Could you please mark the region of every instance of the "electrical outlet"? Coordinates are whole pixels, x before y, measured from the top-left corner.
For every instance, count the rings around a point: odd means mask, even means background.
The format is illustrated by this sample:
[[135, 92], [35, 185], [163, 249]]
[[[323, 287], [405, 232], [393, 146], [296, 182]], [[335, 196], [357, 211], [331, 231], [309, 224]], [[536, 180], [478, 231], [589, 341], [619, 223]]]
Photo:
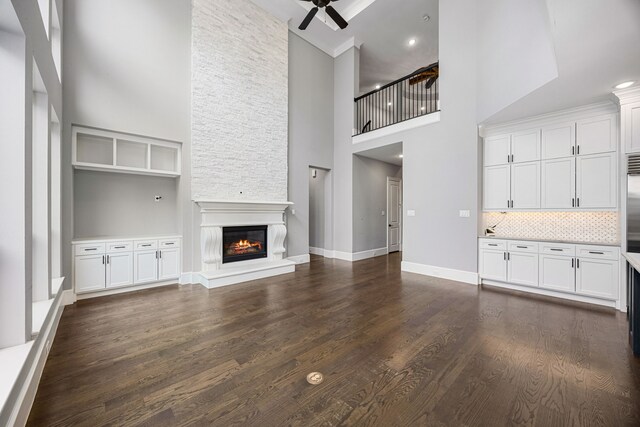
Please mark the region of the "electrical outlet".
[[381, 216], [385, 216], [385, 212], [383, 209], [381, 212]]
[[414, 210], [408, 210], [407, 212], [407, 216], [411, 217], [415, 217], [416, 215], [416, 211]]
[[296, 213], [295, 209], [291, 209], [291, 214], [293, 215], [297, 214]]
[[469, 218], [470, 216], [470, 211], [468, 210], [460, 210], [459, 213], [459, 217], [465, 218]]

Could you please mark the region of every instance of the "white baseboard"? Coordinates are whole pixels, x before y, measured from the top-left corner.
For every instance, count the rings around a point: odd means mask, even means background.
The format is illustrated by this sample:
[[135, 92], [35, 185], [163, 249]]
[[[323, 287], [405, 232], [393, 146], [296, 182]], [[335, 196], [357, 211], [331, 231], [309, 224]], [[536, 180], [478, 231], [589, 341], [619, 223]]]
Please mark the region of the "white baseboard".
[[310, 247], [308, 251], [312, 254], [323, 256], [326, 258], [330, 258], [353, 262], [379, 256], [388, 255], [388, 248], [380, 248], [363, 251], [354, 253], [323, 249]]
[[70, 289], [62, 291], [62, 294], [61, 299], [62, 297], [61, 303], [64, 307], [65, 306], [74, 304], [77, 300], [75, 293]]
[[288, 257], [287, 259], [288, 259], [296, 263], [296, 264], [300, 264], [309, 263], [310, 261], [310, 255], [308, 254], [302, 254], [304, 255], [292, 256]]
[[402, 261], [401, 266], [402, 271], [451, 280], [474, 285], [478, 285], [478, 273], [433, 266], [405, 261]]
[[182, 273], [179, 279], [179, 284], [182, 285], [186, 285], [194, 283], [194, 273], [190, 272], [184, 272], [186, 273]]
[[68, 294], [74, 292], [70, 291], [65, 291], [57, 298], [51, 309], [52, 313], [48, 317], [48, 319], [42, 327], [29, 354], [30, 366], [26, 366], [22, 369], [27, 369], [26, 375], [22, 380], [20, 387], [16, 387], [12, 393], [17, 393], [14, 402], [12, 410], [6, 407], [2, 408], [4, 413], [8, 415], [8, 426], [25, 426], [27, 422], [36, 394], [41, 376], [44, 369], [51, 346], [55, 338], [59, 322], [63, 312], [65, 304], [68, 300]]
[[75, 295], [76, 300], [82, 300], [92, 298], [114, 295], [148, 289], [172, 285], [174, 285], [178, 282], [175, 280], [171, 280], [167, 281], [150, 283], [132, 286], [128, 286], [124, 287], [111, 289], [103, 291], [94, 292], [79, 294]]

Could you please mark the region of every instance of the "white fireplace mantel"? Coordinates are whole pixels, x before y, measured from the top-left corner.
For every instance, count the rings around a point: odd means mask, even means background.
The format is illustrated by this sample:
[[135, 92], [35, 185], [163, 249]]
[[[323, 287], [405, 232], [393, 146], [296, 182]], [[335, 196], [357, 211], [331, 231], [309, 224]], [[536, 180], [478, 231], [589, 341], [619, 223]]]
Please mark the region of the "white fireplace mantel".
[[[295, 263], [284, 258], [285, 249], [284, 244], [287, 231], [284, 219], [284, 211], [294, 203], [286, 202], [203, 200], [194, 200], [200, 208], [201, 218], [201, 248], [202, 268], [199, 282], [208, 288], [223, 286], [288, 273], [295, 271]], [[252, 225], [268, 225], [267, 234], [267, 258], [226, 264], [222, 264], [222, 236], [224, 227], [239, 226], [249, 226]]]

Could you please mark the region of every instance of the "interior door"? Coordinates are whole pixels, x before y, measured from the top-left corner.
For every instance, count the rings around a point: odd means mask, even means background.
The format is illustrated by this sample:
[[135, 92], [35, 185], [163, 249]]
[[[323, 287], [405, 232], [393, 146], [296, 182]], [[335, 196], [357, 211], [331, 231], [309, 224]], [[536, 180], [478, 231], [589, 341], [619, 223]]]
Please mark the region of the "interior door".
[[396, 252], [400, 250], [401, 238], [401, 220], [402, 216], [401, 197], [401, 179], [388, 177], [387, 180], [387, 204], [388, 226], [388, 252]]
[[542, 180], [541, 207], [544, 209], [567, 209], [575, 207], [575, 165], [576, 161], [574, 157], [542, 161]]
[[113, 287], [125, 286], [133, 284], [133, 253], [129, 252], [123, 253], [115, 253], [107, 255], [106, 288]]

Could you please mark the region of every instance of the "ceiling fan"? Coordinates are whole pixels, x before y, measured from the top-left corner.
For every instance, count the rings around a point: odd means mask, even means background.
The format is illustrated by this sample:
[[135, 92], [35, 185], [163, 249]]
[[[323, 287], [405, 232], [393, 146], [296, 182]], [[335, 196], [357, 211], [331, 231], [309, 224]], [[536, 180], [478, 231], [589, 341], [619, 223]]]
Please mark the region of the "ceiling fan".
[[316, 6], [312, 8], [304, 19], [299, 27], [300, 30], [305, 30], [311, 22], [317, 13], [319, 9], [324, 7], [326, 12], [337, 25], [342, 29], [346, 28], [348, 25], [347, 21], [329, 4], [333, 1], [334, 2], [339, 0], [300, 0], [303, 1], [312, 2]]

